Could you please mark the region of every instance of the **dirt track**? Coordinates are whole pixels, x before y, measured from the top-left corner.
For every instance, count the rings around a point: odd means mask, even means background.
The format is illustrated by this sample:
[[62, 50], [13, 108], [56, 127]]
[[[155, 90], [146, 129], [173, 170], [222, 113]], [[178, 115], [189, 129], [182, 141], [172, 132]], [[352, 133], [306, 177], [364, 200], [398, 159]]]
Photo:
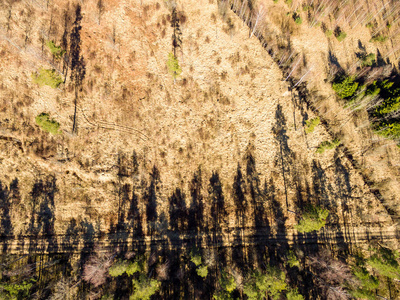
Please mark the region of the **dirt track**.
[[135, 238], [128, 232], [121, 232], [99, 236], [94, 234], [80, 235], [36, 236], [27, 236], [15, 238], [14, 237], [2, 238], [0, 252], [12, 254], [55, 253], [74, 253], [89, 252], [93, 250], [94, 246], [105, 251], [113, 251], [117, 249], [124, 249], [128, 250], [140, 247], [144, 247], [148, 249], [162, 246], [170, 248], [182, 247], [184, 245], [195, 245], [199, 248], [234, 247], [239, 246], [252, 246], [257, 245], [270, 246], [274, 245], [282, 247], [286, 245], [297, 245], [312, 244], [329, 245], [362, 244], [366, 242], [373, 241], [392, 244], [397, 242], [397, 233], [394, 227], [381, 228], [375, 227], [371, 228], [363, 227], [355, 228], [351, 231], [343, 231], [331, 229], [323, 229], [318, 233], [313, 233], [305, 235], [293, 231], [285, 233], [267, 234], [268, 228], [262, 228], [255, 232], [247, 229], [241, 230], [233, 230], [226, 232], [207, 234], [190, 234], [180, 235], [169, 232], [159, 235]]

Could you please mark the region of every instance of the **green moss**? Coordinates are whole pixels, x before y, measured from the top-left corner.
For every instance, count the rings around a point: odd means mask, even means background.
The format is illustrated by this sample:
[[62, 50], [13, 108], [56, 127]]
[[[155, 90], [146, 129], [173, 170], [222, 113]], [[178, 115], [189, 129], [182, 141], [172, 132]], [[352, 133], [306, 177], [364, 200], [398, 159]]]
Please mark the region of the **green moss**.
[[349, 98], [353, 96], [357, 90], [358, 86], [358, 82], [355, 82], [354, 78], [350, 76], [346, 76], [348, 77], [342, 77], [333, 83], [332, 87], [338, 96], [343, 99]]
[[321, 143], [318, 147], [316, 151], [316, 153], [322, 154], [323, 153], [327, 150], [329, 150], [334, 149], [340, 145], [340, 140], [336, 139], [332, 141], [325, 141]]
[[47, 85], [53, 88], [57, 88], [63, 81], [60, 75], [53, 69], [45, 69], [41, 68], [38, 73], [32, 73], [31, 77], [32, 77], [33, 81], [41, 86], [46, 85]]
[[299, 222], [295, 227], [299, 232], [307, 233], [310, 232], [317, 231], [324, 227], [326, 222], [326, 218], [328, 217], [329, 213], [328, 211], [319, 207], [315, 207], [311, 206], [303, 213], [302, 218]]
[[318, 126], [320, 123], [320, 118], [318, 117], [306, 121], [306, 125], [305, 132], [308, 134], [313, 132], [316, 126]]
[[54, 135], [61, 134], [61, 131], [59, 131], [60, 124], [56, 121], [52, 119], [50, 119], [49, 114], [43, 113], [42, 113], [36, 117], [35, 120], [37, 124], [38, 125], [44, 130]]

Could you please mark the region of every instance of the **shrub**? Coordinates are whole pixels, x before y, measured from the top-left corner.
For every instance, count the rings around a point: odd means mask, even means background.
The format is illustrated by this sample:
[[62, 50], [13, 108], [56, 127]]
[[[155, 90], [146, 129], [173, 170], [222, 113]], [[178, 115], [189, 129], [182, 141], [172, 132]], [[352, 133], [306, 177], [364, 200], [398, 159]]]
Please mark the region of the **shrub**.
[[376, 35], [372, 37], [370, 41], [371, 42], [378, 42], [383, 43], [387, 41], [388, 37], [381, 35]]
[[319, 207], [315, 207], [311, 206], [307, 208], [306, 212], [303, 213], [302, 218], [299, 222], [295, 227], [299, 232], [308, 233], [313, 231], [317, 231], [324, 227], [326, 222], [326, 218], [328, 217], [329, 213], [328, 211]]
[[306, 121], [306, 125], [305, 132], [308, 134], [313, 132], [316, 126], [318, 126], [320, 123], [320, 118], [318, 117]]
[[202, 266], [197, 267], [197, 270], [196, 271], [199, 276], [204, 278], [207, 277], [208, 273], [208, 269], [207, 266], [204, 265]]
[[268, 266], [265, 275], [257, 271], [251, 275], [243, 287], [243, 291], [249, 299], [263, 299], [267, 293], [273, 299], [279, 299], [282, 291], [286, 290], [285, 276], [284, 272], [277, 268], [275, 268]]
[[175, 80], [182, 72], [182, 70], [179, 64], [177, 57], [174, 56], [173, 53], [169, 53], [168, 59], [167, 62], [167, 66], [169, 71]]
[[355, 82], [353, 77], [349, 76], [345, 77], [343, 77], [333, 83], [332, 87], [338, 96], [343, 99], [353, 96], [356, 91], [358, 87], [358, 82]]
[[120, 276], [126, 272], [129, 266], [129, 263], [126, 261], [119, 261], [117, 262], [109, 268], [109, 273], [112, 277], [116, 277]]
[[[7, 292], [3, 294], [8, 294], [9, 298], [4, 298], [7, 299], [28, 299], [30, 290], [32, 288], [33, 284], [36, 281], [33, 279], [28, 280], [30, 281], [22, 281], [24, 282], [18, 284], [16, 283], [13, 284], [11, 283], [0, 284], [0, 291], [2, 290]], [[0, 296], [2, 296], [1, 293]]]
[[197, 266], [201, 265], [202, 259], [201, 261], [201, 256], [199, 255], [193, 255], [191, 258], [191, 262], [192, 262]]
[[337, 139], [336, 139], [332, 141], [325, 141], [320, 144], [317, 149], [316, 152], [320, 154], [324, 153], [326, 149], [327, 150], [334, 149], [339, 146], [341, 142]]
[[361, 58], [362, 63], [361, 66], [364, 67], [371, 66], [375, 64], [376, 59], [376, 55], [373, 53], [371, 53], [367, 55], [363, 55]]
[[397, 260], [400, 254], [393, 250], [383, 247], [381, 247], [378, 252], [370, 257], [366, 262], [381, 275], [393, 279], [400, 279], [400, 266]]
[[60, 124], [56, 121], [54, 119], [50, 119], [48, 114], [46, 113], [42, 113], [36, 117], [35, 120], [37, 124], [38, 125], [44, 130], [54, 135], [61, 134], [61, 131], [59, 131]]
[[336, 34], [336, 37], [339, 42], [342, 42], [347, 36], [348, 35], [344, 32], [340, 32], [337, 36]]
[[391, 121], [389, 122], [384, 122], [375, 127], [375, 132], [378, 134], [387, 138], [394, 138], [392, 139], [400, 138], [400, 122], [398, 121]]
[[286, 293], [286, 296], [287, 300], [302, 300], [305, 298], [300, 294], [298, 293], [297, 289], [293, 289]]
[[53, 69], [45, 69], [41, 68], [38, 73], [32, 73], [31, 77], [32, 77], [33, 81], [41, 86], [46, 85], [47, 85], [53, 88], [57, 88], [63, 81], [60, 75]]
[[57, 59], [61, 58], [66, 52], [65, 50], [60, 47], [62, 46], [56, 46], [54, 42], [52, 41], [48, 41], [46, 44], [49, 48], [53, 56]]
[[300, 262], [297, 257], [293, 251], [290, 251], [287, 256], [287, 262], [290, 267], [300, 267]]
[[328, 30], [325, 31], [325, 33], [327, 37], [331, 37], [333, 33], [333, 31], [328, 29]]
[[134, 288], [133, 294], [131, 295], [129, 299], [132, 300], [150, 300], [151, 296], [155, 294], [159, 289], [161, 285], [162, 284], [158, 281], [154, 279], [148, 279], [146, 275], [142, 274], [141, 274], [137, 280], [133, 279], [132, 281]]

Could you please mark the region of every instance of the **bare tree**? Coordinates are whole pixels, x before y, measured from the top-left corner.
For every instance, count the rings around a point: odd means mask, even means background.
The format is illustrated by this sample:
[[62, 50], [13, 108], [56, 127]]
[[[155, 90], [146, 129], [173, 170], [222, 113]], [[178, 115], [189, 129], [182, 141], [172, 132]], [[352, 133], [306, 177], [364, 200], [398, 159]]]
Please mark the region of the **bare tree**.
[[113, 263], [114, 255], [106, 252], [102, 252], [97, 249], [93, 255], [88, 260], [84, 267], [83, 274], [83, 278], [85, 281], [90, 283], [97, 287], [105, 283], [107, 279], [108, 275], [108, 271], [112, 264]]
[[260, 5], [260, 6], [257, 12], [253, 15], [252, 26], [252, 30], [251, 30], [249, 38], [251, 38], [255, 33], [256, 37], [259, 31], [263, 26], [266, 13], [266, 11], [263, 5]]

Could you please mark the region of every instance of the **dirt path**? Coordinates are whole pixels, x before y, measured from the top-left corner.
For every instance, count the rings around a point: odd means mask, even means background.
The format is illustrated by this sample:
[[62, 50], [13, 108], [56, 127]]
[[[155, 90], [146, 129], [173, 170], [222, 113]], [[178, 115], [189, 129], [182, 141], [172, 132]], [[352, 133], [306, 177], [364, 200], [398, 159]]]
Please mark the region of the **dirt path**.
[[56, 253], [72, 253], [91, 252], [95, 246], [105, 251], [114, 251], [118, 249], [134, 249], [138, 247], [143, 247], [147, 249], [164, 246], [171, 248], [181, 247], [185, 245], [194, 245], [198, 248], [230, 247], [263, 245], [284, 247], [290, 245], [324, 245], [328, 246], [339, 245], [361, 245], [373, 241], [384, 243], [397, 247], [397, 232], [394, 226], [382, 228], [378, 227], [360, 227], [349, 230], [323, 229], [319, 233], [301, 234], [294, 230], [280, 233], [267, 233], [271, 228], [259, 228], [256, 233], [254, 230], [232, 228], [228, 231], [209, 234], [178, 234], [170, 231], [160, 235], [141, 237], [134, 237], [131, 233], [124, 231], [116, 233], [101, 235], [69, 235], [47, 236], [26, 236], [17, 238], [11, 237], [1, 239], [0, 246], [0, 252], [11, 254]]

